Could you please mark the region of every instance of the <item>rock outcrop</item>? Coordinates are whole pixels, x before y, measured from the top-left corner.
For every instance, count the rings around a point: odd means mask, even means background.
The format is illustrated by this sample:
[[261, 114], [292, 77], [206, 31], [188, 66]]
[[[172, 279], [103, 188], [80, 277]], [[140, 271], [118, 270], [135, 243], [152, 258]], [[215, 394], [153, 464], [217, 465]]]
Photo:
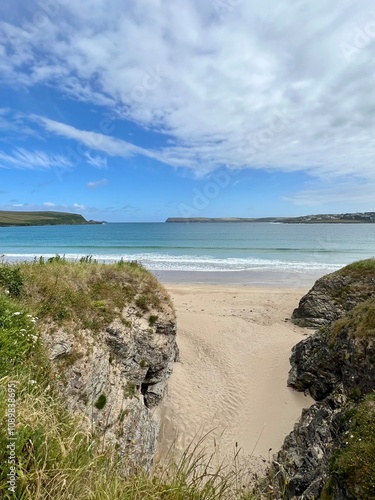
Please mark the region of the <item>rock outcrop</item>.
[[[280, 451], [273, 459], [270, 470], [272, 498], [315, 500], [320, 498], [331, 499], [369, 499], [375, 497], [375, 485], [361, 484], [354, 479], [349, 485], [348, 474], [335, 472], [332, 464], [338, 453], [345, 453], [350, 445], [348, 433], [359, 404], [375, 390], [375, 298], [373, 293], [374, 261], [369, 261], [367, 272], [353, 278], [344, 267], [344, 277], [338, 272], [320, 279], [302, 300], [297, 312], [310, 324], [326, 324], [320, 330], [294, 347], [292, 353], [288, 385], [300, 391], [308, 391], [318, 403], [303, 412], [300, 420], [286, 438]], [[344, 293], [334, 287], [340, 285], [346, 288]], [[337, 296], [343, 298], [337, 309]], [[355, 461], [351, 460], [351, 467], [356, 468]], [[372, 438], [375, 446], [375, 434]]]
[[[350, 332], [350, 324], [344, 325], [337, 324], [333, 328], [317, 332], [307, 339], [299, 343], [293, 348], [290, 360], [292, 367], [289, 373], [288, 382], [289, 386], [300, 391], [308, 391], [316, 401], [322, 400], [336, 389], [345, 394], [358, 396], [370, 393], [375, 387], [375, 345], [373, 339], [366, 337], [353, 337]], [[335, 330], [339, 330], [336, 335]]]
[[135, 307], [129, 306], [123, 310], [121, 318], [117, 318], [104, 329], [94, 333], [87, 330], [71, 331], [51, 325], [45, 329], [44, 338], [50, 352], [51, 363], [59, 381], [58, 386], [69, 408], [74, 415], [83, 415], [86, 421], [105, 446], [115, 446], [120, 455], [124, 457], [124, 468], [126, 472], [141, 466], [148, 470], [151, 465], [155, 450], [159, 428], [159, 422], [155, 409], [161, 399], [174, 363], [179, 355], [176, 340], [176, 323], [174, 313], [169, 305], [165, 304], [163, 312], [158, 311], [157, 319], [151, 327], [149, 322], [139, 314]]
[[287, 436], [281, 449], [272, 461], [271, 472], [275, 491], [277, 491], [276, 498], [316, 500], [320, 498], [322, 490], [329, 476], [330, 461], [334, 450], [340, 446], [343, 434], [348, 430], [343, 418], [349, 406], [346, 396], [335, 393], [333, 395], [305, 410], [300, 420], [295, 426], [293, 431]]
[[373, 269], [375, 260], [370, 259], [366, 261], [362, 261], [362, 266], [356, 267], [357, 263], [345, 267], [334, 273], [324, 276], [315, 282], [313, 287], [306, 295], [301, 298], [298, 308], [293, 311], [292, 318], [294, 323], [304, 327], [309, 327], [318, 328], [324, 325], [327, 325], [338, 319], [352, 309], [358, 304], [370, 297], [375, 295], [375, 273]]

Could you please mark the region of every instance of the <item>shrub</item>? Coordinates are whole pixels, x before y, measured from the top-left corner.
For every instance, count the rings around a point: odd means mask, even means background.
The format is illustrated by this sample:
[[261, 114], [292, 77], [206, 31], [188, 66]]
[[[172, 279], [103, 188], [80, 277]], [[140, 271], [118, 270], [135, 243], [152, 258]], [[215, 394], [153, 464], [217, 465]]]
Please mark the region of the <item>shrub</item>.
[[23, 279], [20, 272], [20, 268], [18, 266], [2, 265], [0, 267], [0, 285], [4, 287], [8, 291], [10, 296], [15, 297], [19, 297], [22, 289], [23, 283]]
[[100, 395], [95, 403], [95, 407], [100, 410], [104, 408], [106, 404], [107, 400], [106, 396], [104, 393], [100, 394]]
[[148, 319], [150, 327], [154, 326], [154, 325], [158, 319], [158, 316], [156, 315], [150, 315], [149, 320]]
[[145, 296], [141, 296], [137, 298], [135, 302], [136, 306], [140, 308], [141, 310], [146, 311], [148, 310], [147, 299]]

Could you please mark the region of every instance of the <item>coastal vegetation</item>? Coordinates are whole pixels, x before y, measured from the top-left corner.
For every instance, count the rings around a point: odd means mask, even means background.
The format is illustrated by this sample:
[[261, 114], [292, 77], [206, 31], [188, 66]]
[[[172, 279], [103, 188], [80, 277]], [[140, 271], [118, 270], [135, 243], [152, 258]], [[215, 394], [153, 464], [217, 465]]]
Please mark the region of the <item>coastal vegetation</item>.
[[21, 304], [44, 321], [53, 321], [60, 325], [72, 323], [77, 327], [88, 328], [93, 331], [97, 331], [117, 317], [121, 317], [122, 308], [127, 304], [135, 303], [142, 312], [146, 313], [150, 307], [154, 310], [162, 309], [165, 304], [170, 304], [170, 299], [155, 277], [142, 266], [136, 262], [128, 262], [120, 261], [112, 265], [102, 264], [90, 258], [81, 258], [79, 262], [69, 261], [63, 256], [57, 256], [46, 259], [42, 257], [33, 261], [10, 265], [5, 264], [0, 267], [0, 286], [13, 297], [17, 297]]
[[[169, 298], [154, 277], [138, 264], [122, 262], [106, 266], [89, 259], [72, 262], [58, 256], [49, 260], [37, 259], [33, 262], [0, 266], [0, 497], [5, 499], [40, 500], [45, 499], [110, 500], [190, 500], [250, 499], [254, 497], [239, 485], [239, 471], [214, 466], [212, 459], [202, 451], [202, 442], [187, 449], [180, 461], [169, 460], [163, 464], [156, 464], [151, 473], [142, 467], [125, 474], [127, 458], [119, 455], [116, 447], [107, 445], [101, 434], [89, 425], [84, 414], [70, 412], [60, 387], [67, 384], [67, 373], [53, 366], [45, 341], [44, 332], [58, 325], [64, 329], [96, 332], [115, 317], [120, 317], [120, 295], [124, 304], [142, 313], [149, 324], [154, 325], [157, 317], [154, 313], [148, 318], [149, 310], [160, 311], [169, 303]], [[102, 390], [92, 404], [99, 414], [105, 412], [111, 403], [107, 391]], [[136, 384], [127, 382], [128, 396], [131, 403], [139, 398]], [[139, 369], [147, 371], [149, 362], [143, 358], [138, 363]], [[128, 409], [124, 408], [119, 416], [121, 425], [128, 417]], [[137, 307], [136, 302], [140, 296], [143, 300]], [[10, 411], [14, 401], [15, 412]], [[68, 356], [60, 360], [70, 360]]]
[[62, 212], [46, 211], [0, 211], [0, 227], [13, 226], [33, 226], [56, 225], [77, 225], [100, 224], [103, 222], [88, 221], [80, 214]]

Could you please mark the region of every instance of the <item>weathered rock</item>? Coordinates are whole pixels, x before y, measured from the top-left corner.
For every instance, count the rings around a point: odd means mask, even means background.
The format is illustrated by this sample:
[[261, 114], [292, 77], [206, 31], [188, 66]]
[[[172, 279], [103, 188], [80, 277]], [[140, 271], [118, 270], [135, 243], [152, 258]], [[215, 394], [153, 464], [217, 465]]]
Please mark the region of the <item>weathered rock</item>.
[[61, 381], [59, 386], [68, 407], [72, 413], [84, 415], [86, 420], [105, 445], [113, 445], [125, 459], [124, 466], [126, 472], [140, 466], [150, 469], [155, 450], [159, 428], [159, 422], [155, 412], [151, 411], [159, 402], [162, 397], [175, 360], [179, 357], [176, 341], [176, 324], [174, 314], [167, 304], [162, 312], [158, 311], [158, 321], [152, 328], [144, 318], [138, 318], [135, 310], [124, 310], [121, 318], [116, 319], [104, 330], [94, 334], [87, 330], [73, 332], [61, 329], [47, 328], [43, 335], [51, 354], [54, 370]]
[[316, 281], [313, 287], [306, 295], [302, 297], [297, 308], [293, 311], [292, 318], [293, 322], [301, 326], [317, 328], [330, 323], [341, 317], [357, 305], [370, 297], [375, 295], [375, 277], [374, 272], [363, 273], [353, 272], [349, 266], [334, 273], [325, 276]]
[[66, 342], [62, 341], [55, 343], [51, 348], [50, 353], [50, 359], [53, 360], [57, 358], [58, 357], [63, 356], [69, 354], [71, 347]]
[[292, 367], [289, 373], [288, 385], [300, 391], [308, 391], [315, 400], [322, 400], [334, 390], [340, 388], [341, 392], [359, 397], [370, 392], [375, 389], [375, 345], [372, 337], [356, 338], [351, 336], [348, 327], [344, 327], [337, 335], [333, 336], [331, 330], [319, 331], [307, 339], [294, 346], [290, 360]]
[[319, 499], [323, 487], [327, 479], [329, 471], [329, 464], [332, 454], [340, 442], [341, 436], [346, 428], [343, 423], [341, 417], [348, 407], [347, 397], [341, 394], [335, 394], [304, 411], [300, 420], [295, 426], [292, 432], [287, 436], [279, 453], [274, 457], [271, 468], [274, 484], [277, 490], [282, 493], [277, 497], [290, 500], [296, 498], [303, 500], [310, 500]]
[[300, 391], [308, 391], [317, 402], [310, 408], [303, 411], [301, 418], [292, 431], [286, 438], [280, 451], [274, 458], [270, 468], [271, 487], [275, 499], [287, 499], [318, 500], [329, 482], [331, 492], [329, 498], [337, 500], [354, 500], [358, 498], [365, 498], [362, 493], [358, 496], [348, 490], [345, 482], [333, 477], [330, 471], [330, 464], [334, 451], [345, 446], [345, 434], [348, 430], [348, 417], [357, 406], [357, 402], [375, 389], [375, 299], [374, 292], [373, 263], [370, 261], [370, 270], [366, 275], [361, 265], [354, 268], [361, 271], [351, 276], [343, 270], [318, 280], [311, 291], [301, 299], [299, 308], [292, 315], [304, 325], [326, 325], [310, 337], [296, 345], [292, 350], [291, 363], [292, 367], [288, 378], [288, 385]]

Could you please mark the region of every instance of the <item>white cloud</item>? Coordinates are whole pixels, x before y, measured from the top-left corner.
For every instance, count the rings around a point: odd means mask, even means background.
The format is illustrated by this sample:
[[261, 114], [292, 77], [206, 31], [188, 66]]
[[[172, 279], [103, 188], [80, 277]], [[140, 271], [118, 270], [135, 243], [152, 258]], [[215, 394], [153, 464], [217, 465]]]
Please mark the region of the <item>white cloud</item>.
[[[374, 21], [372, 1], [366, 0], [356, 4], [348, 0], [328, 4], [325, 0], [310, 2], [266, 1], [256, 5], [252, 2], [227, 2], [228, 8], [218, 8], [219, 3], [196, 0], [178, 0], [170, 2], [140, 0], [126, 5], [120, 1], [89, 0], [56, 4], [54, 9], [45, 11], [45, 23], [39, 27], [31, 17], [42, 9], [41, 4], [30, 0], [22, 23], [14, 25], [11, 18], [1, 23], [0, 45], [9, 56], [0, 58], [0, 77], [3, 81], [29, 87], [41, 83], [53, 86], [76, 99], [103, 106], [118, 117], [136, 122], [151, 130], [163, 131], [171, 141], [167, 146], [152, 151], [97, 132], [80, 131], [71, 126], [45, 119], [43, 123], [49, 131], [77, 140], [94, 150], [122, 157], [144, 155], [175, 166], [186, 166], [203, 173], [224, 165], [234, 168], [264, 168], [285, 171], [303, 170], [323, 180], [350, 175], [373, 179], [374, 138], [372, 130], [375, 106], [372, 88], [371, 57], [375, 37], [366, 34], [369, 23]], [[349, 58], [343, 51], [343, 42], [357, 46], [357, 32], [365, 33], [368, 41]], [[291, 118], [287, 124], [270, 133], [269, 129], [279, 114], [284, 113]], [[86, 160], [100, 164], [90, 153]]]
[[375, 181], [360, 182], [359, 180], [356, 181], [345, 181], [337, 183], [330, 183], [326, 185], [320, 183], [314, 184], [306, 189], [302, 190], [291, 196], [283, 197], [284, 201], [289, 201], [296, 205], [303, 206], [322, 206], [335, 203], [344, 203], [351, 202], [356, 204], [357, 208], [363, 206], [365, 211], [370, 207], [374, 206], [375, 200]]
[[99, 156], [98, 155], [92, 156], [89, 152], [85, 152], [85, 154], [86, 162], [95, 167], [99, 169], [103, 169], [107, 168], [107, 159]]
[[48, 154], [42, 151], [28, 151], [23, 148], [16, 148], [10, 153], [6, 153], [0, 150], [0, 168], [12, 168], [32, 170], [48, 170], [52, 169], [60, 171], [69, 170], [73, 167], [73, 163], [67, 157], [62, 155]]
[[43, 205], [45, 207], [56, 207], [56, 204], [52, 202], [44, 202]]
[[84, 210], [86, 209], [85, 205], [76, 203], [74, 203], [73, 206], [74, 209], [79, 210]]
[[[140, 155], [155, 159], [168, 164], [178, 166], [183, 164], [184, 159], [169, 157], [168, 151], [154, 151], [137, 146], [127, 141], [94, 131], [80, 130], [70, 125], [34, 115], [32, 119], [40, 124], [48, 131], [69, 139], [74, 139], [91, 150], [95, 150], [103, 152], [111, 156], [116, 156], [125, 158], [129, 158], [136, 155]], [[66, 157], [67, 161], [73, 161], [76, 165], [80, 164], [82, 160], [88, 156], [92, 157], [91, 153], [79, 146], [75, 149], [68, 145], [65, 148]]]
[[107, 184], [108, 182], [108, 180], [106, 179], [102, 179], [98, 181], [91, 181], [87, 183], [87, 188], [91, 189], [95, 189], [102, 186]]

